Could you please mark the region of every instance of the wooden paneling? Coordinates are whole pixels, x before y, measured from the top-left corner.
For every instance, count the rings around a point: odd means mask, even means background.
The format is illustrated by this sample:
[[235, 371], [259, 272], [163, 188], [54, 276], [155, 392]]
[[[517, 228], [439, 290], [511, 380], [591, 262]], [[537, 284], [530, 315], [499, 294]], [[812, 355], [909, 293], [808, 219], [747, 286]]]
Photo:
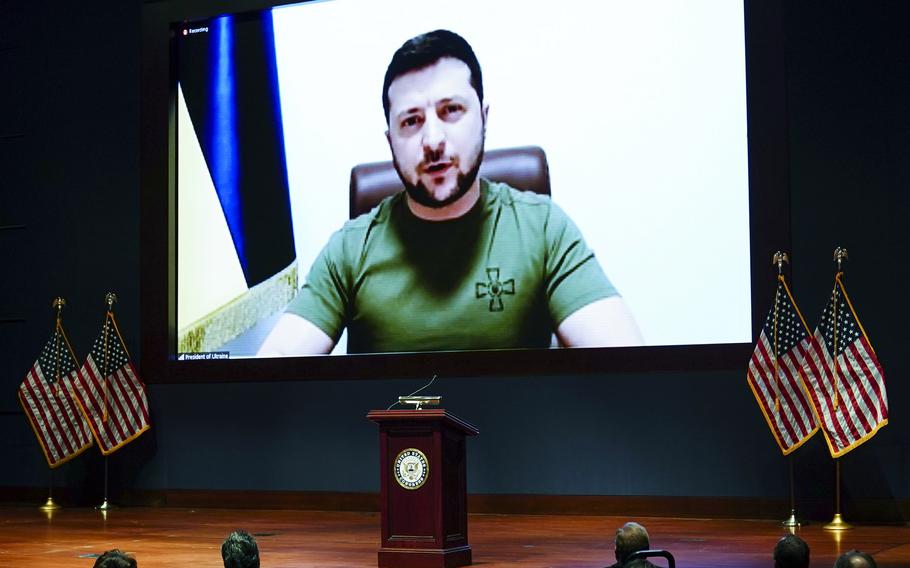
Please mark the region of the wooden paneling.
[[[751, 497], [606, 496], [526, 495], [469, 495], [467, 507], [470, 514], [657, 517], [759, 520], [782, 520], [790, 515], [788, 500]], [[322, 511], [379, 512], [379, 493], [272, 491], [173, 490], [131, 490], [111, 493], [114, 502], [129, 506], [295, 510]], [[861, 499], [844, 501], [843, 512], [847, 520], [868, 523], [903, 525], [910, 516], [910, 501]], [[797, 506], [799, 516], [817, 522], [830, 520], [833, 515], [833, 499], [799, 499]], [[46, 489], [39, 487], [0, 487], [0, 503], [38, 503], [46, 499]], [[83, 506], [93, 504], [96, 491], [88, 499], [83, 491], [57, 487], [54, 494], [66, 505]]]

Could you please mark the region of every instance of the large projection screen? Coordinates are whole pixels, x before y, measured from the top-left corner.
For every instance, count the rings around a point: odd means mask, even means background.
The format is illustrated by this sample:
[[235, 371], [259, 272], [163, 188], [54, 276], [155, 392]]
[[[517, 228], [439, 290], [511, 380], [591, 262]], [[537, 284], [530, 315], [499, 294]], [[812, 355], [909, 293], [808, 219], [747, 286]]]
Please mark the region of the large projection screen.
[[[553, 202], [572, 220], [632, 315], [642, 335], [641, 347], [587, 349], [520, 349], [510, 353], [447, 352], [348, 356], [347, 332], [341, 334], [330, 357], [292, 358], [294, 368], [304, 365], [327, 376], [355, 376], [372, 363], [380, 363], [382, 376], [397, 376], [393, 368], [434, 371], [469, 360], [483, 372], [497, 372], [511, 360], [584, 361], [585, 372], [596, 358], [619, 368], [641, 368], [659, 352], [681, 361], [700, 351], [740, 355], [752, 338], [756, 308], [753, 296], [756, 247], [772, 239], [756, 224], [774, 196], [757, 199], [754, 123], [755, 87], [747, 94], [747, 8], [727, 0], [622, 2], [460, 2], [457, 9], [435, 2], [327, 0], [228, 14], [205, 10], [169, 21], [169, 158], [167, 328], [166, 356], [170, 370], [189, 366], [202, 376], [231, 380], [243, 373], [277, 379], [293, 367], [257, 355], [260, 345], [298, 292], [327, 241], [349, 221], [349, 182], [353, 166], [391, 160], [381, 99], [383, 78], [391, 56], [404, 40], [434, 29], [454, 30], [471, 44], [483, 69], [484, 104], [489, 105], [485, 131], [486, 151], [535, 145], [545, 151]], [[766, 172], [784, 168], [778, 158], [764, 158]], [[421, 313], [410, 316], [419, 327]]]

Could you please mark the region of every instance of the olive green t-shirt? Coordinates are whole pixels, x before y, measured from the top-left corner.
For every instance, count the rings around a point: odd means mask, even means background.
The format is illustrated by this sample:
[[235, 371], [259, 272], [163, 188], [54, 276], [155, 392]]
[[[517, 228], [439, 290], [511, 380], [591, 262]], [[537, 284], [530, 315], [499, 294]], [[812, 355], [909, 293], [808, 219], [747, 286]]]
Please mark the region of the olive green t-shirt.
[[304, 286], [287, 310], [308, 320], [336, 341], [347, 326], [349, 353], [493, 349], [549, 347], [552, 333], [565, 318], [588, 303], [617, 294], [571, 219], [547, 197], [481, 179], [479, 200], [471, 210], [460, 218], [444, 221], [425, 221], [413, 215], [402, 192], [386, 199], [373, 210], [350, 221], [334, 234], [313, 264]]

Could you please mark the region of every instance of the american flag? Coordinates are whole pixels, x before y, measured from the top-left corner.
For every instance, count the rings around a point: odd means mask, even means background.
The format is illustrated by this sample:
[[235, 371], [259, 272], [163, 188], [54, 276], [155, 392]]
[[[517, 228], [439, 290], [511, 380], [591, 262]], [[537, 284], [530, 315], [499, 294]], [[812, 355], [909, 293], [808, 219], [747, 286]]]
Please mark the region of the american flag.
[[810, 392], [823, 426], [823, 430], [832, 456], [839, 457], [866, 441], [888, 422], [888, 404], [882, 368], [853, 308], [842, 281], [842, 273], [838, 273], [830, 300], [815, 331], [805, 364], [806, 374], [809, 378]]
[[70, 394], [63, 386], [66, 378], [77, 375], [76, 360], [59, 320], [54, 333], [27, 374], [18, 391], [19, 401], [30, 422], [49, 465], [52, 469], [80, 454], [92, 445], [92, 437], [87, 423]]
[[102, 331], [94, 343], [91, 351], [74, 380], [75, 388], [73, 392], [85, 413], [102, 454], [108, 455], [134, 439], [150, 427], [148, 404], [145, 388], [130, 360], [112, 312], [108, 311], [106, 315]]
[[781, 451], [786, 455], [798, 448], [817, 432], [818, 424], [807, 391], [802, 374], [803, 361], [809, 344], [808, 328], [797, 307], [783, 276], [779, 276], [775, 299], [761, 332], [749, 363], [747, 381]]

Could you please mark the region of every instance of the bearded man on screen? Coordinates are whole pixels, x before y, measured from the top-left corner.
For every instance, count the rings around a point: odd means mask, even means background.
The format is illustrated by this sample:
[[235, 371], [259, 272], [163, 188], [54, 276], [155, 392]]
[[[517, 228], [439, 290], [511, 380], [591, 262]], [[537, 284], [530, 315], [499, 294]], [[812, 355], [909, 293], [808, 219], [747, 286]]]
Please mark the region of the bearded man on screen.
[[568, 216], [547, 198], [479, 177], [489, 108], [483, 101], [482, 72], [472, 48], [461, 36], [446, 30], [436, 30], [408, 40], [396, 51], [386, 73], [383, 88], [383, 105], [388, 125], [387, 136], [395, 167], [406, 190], [386, 199], [373, 210], [350, 221], [334, 234], [315, 261], [304, 286], [261, 346], [260, 355], [279, 356], [329, 353], [347, 328], [349, 353], [368, 353], [549, 347], [553, 333], [563, 347], [641, 345], [641, 336], [631, 314]]

